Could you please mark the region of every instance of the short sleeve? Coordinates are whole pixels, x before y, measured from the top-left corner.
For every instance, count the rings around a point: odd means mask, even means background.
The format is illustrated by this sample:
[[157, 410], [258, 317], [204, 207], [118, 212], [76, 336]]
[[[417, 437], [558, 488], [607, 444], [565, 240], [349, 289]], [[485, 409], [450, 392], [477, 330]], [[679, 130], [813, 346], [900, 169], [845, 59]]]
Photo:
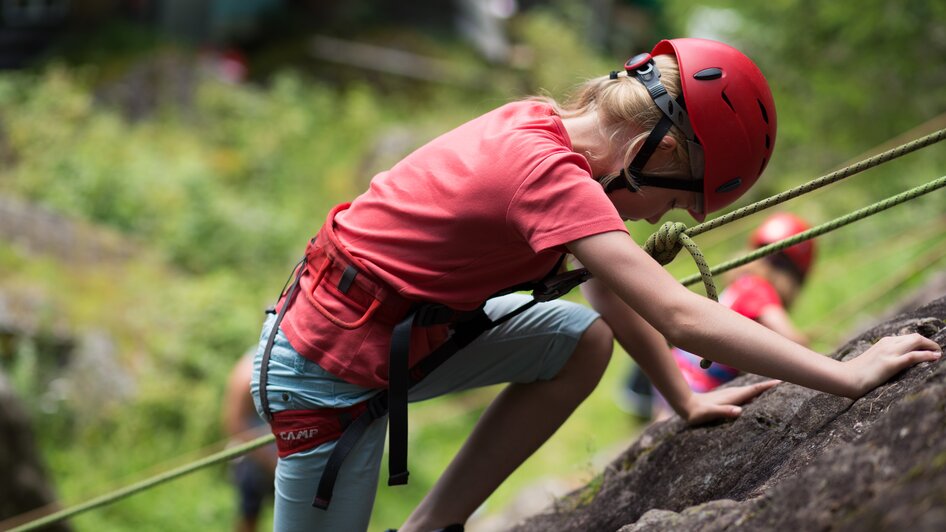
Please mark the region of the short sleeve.
[[522, 237], [536, 253], [556, 248], [580, 238], [610, 231], [627, 231], [626, 226], [602, 188], [591, 176], [585, 159], [577, 154], [570, 152], [549, 156], [524, 180], [514, 195], [507, 211], [507, 221]]

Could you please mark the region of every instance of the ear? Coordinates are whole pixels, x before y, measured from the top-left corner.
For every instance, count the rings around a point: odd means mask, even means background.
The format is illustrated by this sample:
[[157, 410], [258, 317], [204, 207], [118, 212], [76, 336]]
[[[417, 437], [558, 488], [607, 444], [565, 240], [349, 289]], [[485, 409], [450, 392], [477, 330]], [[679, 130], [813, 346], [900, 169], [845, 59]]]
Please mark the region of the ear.
[[666, 134], [661, 140], [658, 146], [658, 149], [663, 150], [674, 150], [677, 146], [677, 142], [675, 138], [669, 134]]

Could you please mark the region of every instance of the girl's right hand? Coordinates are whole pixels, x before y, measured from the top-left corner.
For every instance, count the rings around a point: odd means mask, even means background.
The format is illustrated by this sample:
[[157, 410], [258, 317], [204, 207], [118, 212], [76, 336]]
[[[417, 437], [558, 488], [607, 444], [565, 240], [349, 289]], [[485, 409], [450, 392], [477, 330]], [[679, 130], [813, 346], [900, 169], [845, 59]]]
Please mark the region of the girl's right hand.
[[942, 354], [942, 349], [937, 343], [917, 333], [898, 336], [888, 336], [881, 339], [859, 356], [845, 362], [845, 370], [852, 380], [851, 393], [846, 395], [850, 398], [856, 399], [884, 383], [898, 373], [921, 362], [938, 360]]
[[689, 425], [697, 425], [722, 418], [737, 418], [743, 411], [741, 406], [754, 400], [757, 396], [779, 384], [780, 380], [769, 380], [750, 385], [719, 388], [703, 393], [693, 393], [690, 398], [685, 409], [680, 415]]

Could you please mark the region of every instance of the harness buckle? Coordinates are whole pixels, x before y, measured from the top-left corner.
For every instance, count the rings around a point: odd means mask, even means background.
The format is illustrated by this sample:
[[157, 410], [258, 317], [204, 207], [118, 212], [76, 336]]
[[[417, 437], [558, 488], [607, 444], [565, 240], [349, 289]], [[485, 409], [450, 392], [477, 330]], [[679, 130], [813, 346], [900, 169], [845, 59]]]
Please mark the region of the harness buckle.
[[367, 402], [367, 411], [371, 418], [372, 419], [377, 419], [387, 414], [388, 412], [388, 398], [387, 393], [379, 393], [371, 397]]
[[414, 324], [422, 327], [445, 324], [453, 321], [456, 315], [456, 311], [445, 305], [437, 303], [428, 303], [420, 306], [415, 313]]
[[539, 302], [547, 302], [558, 298], [566, 294], [577, 286], [591, 278], [591, 272], [584, 268], [580, 268], [559, 274], [547, 279], [542, 280], [539, 285], [533, 291], [533, 298]]
[[400, 485], [404, 485], [408, 483], [409, 472], [405, 470], [404, 472], [389, 475], [388, 484], [390, 486]]

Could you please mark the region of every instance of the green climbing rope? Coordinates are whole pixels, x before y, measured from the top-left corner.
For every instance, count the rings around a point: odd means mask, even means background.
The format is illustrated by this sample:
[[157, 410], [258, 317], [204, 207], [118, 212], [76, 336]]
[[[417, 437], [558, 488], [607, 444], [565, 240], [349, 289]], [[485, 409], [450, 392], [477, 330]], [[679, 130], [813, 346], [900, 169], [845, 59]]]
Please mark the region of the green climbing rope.
[[652, 234], [645, 243], [644, 250], [662, 265], [669, 264], [675, 258], [681, 247], [685, 247], [696, 263], [705, 287], [707, 297], [718, 302], [717, 290], [709, 267], [702, 252], [693, 240], [686, 233], [686, 226], [679, 222], [667, 222], [660, 227], [657, 232]]
[[724, 272], [818, 235], [898, 204], [941, 187], [938, 180], [916, 188], [812, 229], [789, 239], [792, 243], [777, 242], [759, 249], [745, 257], [725, 263], [713, 269], [709, 268], [702, 253], [690, 237], [700, 234], [781, 203], [935, 143], [946, 139], [946, 128], [935, 132], [836, 171], [789, 190], [690, 228], [679, 222], [667, 222], [648, 238], [644, 246], [645, 250], [662, 265], [671, 263], [683, 246], [687, 248], [697, 265], [699, 274], [681, 280], [686, 287], [702, 279], [708, 297], [718, 301], [713, 275]]
[[274, 436], [270, 434], [206, 457], [125, 487], [75, 506], [53, 513], [12, 529], [8, 532], [23, 532], [40, 528], [101, 506], [113, 503], [124, 498], [206, 467], [226, 461], [263, 446], [273, 441]]
[[782, 250], [798, 243], [818, 236], [867, 217], [946, 186], [946, 175], [933, 181], [914, 188], [882, 201], [875, 203], [849, 214], [819, 225], [801, 233], [777, 242], [762, 247], [742, 257], [724, 263], [705, 271], [701, 267], [700, 274], [681, 279], [681, 283], [687, 286], [691, 285], [708, 275], [716, 275]]
[[781, 203], [863, 171], [943, 140], [946, 136], [946, 127], [908, 143], [899, 146], [826, 175], [794, 188], [749, 205], [695, 226], [686, 230], [686, 234], [692, 237]]

